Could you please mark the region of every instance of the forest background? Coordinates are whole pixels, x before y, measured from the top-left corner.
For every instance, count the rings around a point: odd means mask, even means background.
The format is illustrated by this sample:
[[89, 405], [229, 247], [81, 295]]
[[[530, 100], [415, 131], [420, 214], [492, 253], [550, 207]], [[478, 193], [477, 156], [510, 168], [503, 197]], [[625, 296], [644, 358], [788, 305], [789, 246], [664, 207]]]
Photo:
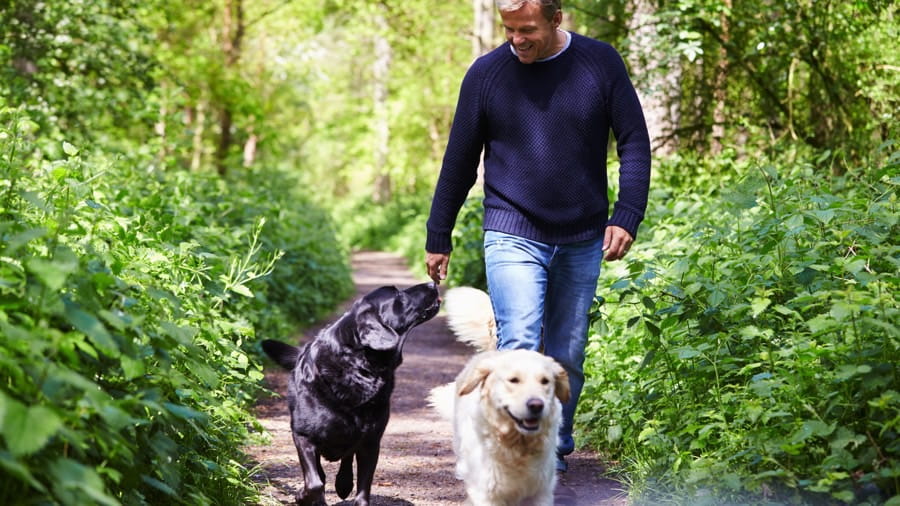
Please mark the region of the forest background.
[[[472, 59], [503, 41], [492, 2], [313, 0], [5, 0], [0, 3], [0, 426], [0, 502], [80, 504], [243, 504], [257, 501], [252, 470], [239, 448], [261, 432], [249, 409], [261, 388], [260, 338], [292, 334], [328, 312], [351, 291], [347, 254], [357, 248], [398, 250], [420, 267], [426, 217], [462, 77]], [[610, 42], [622, 52], [641, 97], [654, 143], [654, 173], [647, 217], [628, 260], [605, 266], [592, 318], [587, 385], [576, 423], [638, 504], [900, 504], [900, 401], [898, 309], [898, 120], [900, 101], [900, 26], [894, 1], [780, 0], [573, 0], [564, 2], [565, 28]], [[460, 213], [449, 285], [484, 285], [478, 188]], [[615, 148], [611, 145], [610, 176], [615, 181]]]

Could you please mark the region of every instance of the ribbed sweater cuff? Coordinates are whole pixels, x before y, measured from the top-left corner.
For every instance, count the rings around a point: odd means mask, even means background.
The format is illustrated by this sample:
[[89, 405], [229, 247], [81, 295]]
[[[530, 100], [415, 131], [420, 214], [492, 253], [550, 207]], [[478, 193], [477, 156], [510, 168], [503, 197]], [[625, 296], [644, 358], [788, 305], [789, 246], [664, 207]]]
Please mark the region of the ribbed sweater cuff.
[[427, 252], [434, 253], [448, 253], [452, 251], [452, 245], [451, 234], [439, 233], [429, 230], [427, 232], [425, 248]]
[[607, 223], [607, 226], [613, 225], [623, 228], [631, 234], [633, 239], [637, 239], [637, 231], [639, 226], [643, 219], [643, 216], [634, 213], [629, 210], [616, 206], [615, 206], [613, 214]]

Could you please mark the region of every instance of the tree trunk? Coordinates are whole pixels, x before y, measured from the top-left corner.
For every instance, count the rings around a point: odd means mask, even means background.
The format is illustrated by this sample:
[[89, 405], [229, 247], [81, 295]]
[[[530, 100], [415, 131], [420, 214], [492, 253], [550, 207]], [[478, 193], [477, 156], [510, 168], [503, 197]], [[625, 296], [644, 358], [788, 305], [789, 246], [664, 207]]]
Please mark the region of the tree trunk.
[[251, 126], [247, 140], [244, 145], [243, 154], [243, 167], [251, 167], [255, 163], [258, 141], [258, 135], [254, 133]]
[[[373, 198], [376, 203], [384, 203], [389, 201], [392, 193], [389, 163], [390, 122], [388, 102], [389, 78], [392, 55], [392, 49], [386, 37], [389, 27], [383, 12], [379, 12], [374, 22], [378, 28], [374, 42], [375, 56], [373, 64], [373, 106], [375, 146], [374, 145], [375, 173]], [[380, 10], [384, 11], [384, 6], [380, 5]]]
[[676, 129], [680, 120], [679, 91], [681, 76], [681, 69], [676, 59], [672, 58], [667, 62], [665, 51], [658, 46], [656, 8], [652, 0], [629, 0], [632, 16], [628, 23], [629, 50], [626, 56], [643, 109], [654, 153], [661, 155], [669, 154], [675, 150], [677, 143]]
[[[489, 52], [494, 46], [495, 11], [494, 0], [473, 0], [474, 19], [473, 20], [473, 58], [477, 58]], [[484, 174], [483, 153], [477, 171], [477, 178], [476, 185], [480, 186], [483, 181]]]
[[[240, 59], [242, 39], [245, 31], [242, 0], [225, 0], [223, 11], [222, 42], [222, 50], [225, 57], [225, 63], [226, 75], [231, 75], [230, 71]], [[223, 101], [219, 105], [219, 141], [216, 152], [216, 168], [218, 173], [224, 176], [227, 172], [227, 156], [232, 143], [232, 132], [233, 120], [230, 97], [219, 97]]]
[[728, 54], [725, 46], [730, 42], [730, 21], [727, 13], [731, 12], [732, 0], [724, 0], [726, 11], [720, 14], [721, 45], [718, 54], [718, 59], [715, 70], [715, 76], [713, 96], [714, 104], [710, 150], [712, 154], [720, 154], [723, 149], [723, 140], [725, 136], [727, 89], [728, 65]]
[[188, 109], [187, 120], [188, 126], [193, 126], [192, 153], [190, 168], [193, 172], [200, 169], [203, 159], [203, 138], [206, 121], [206, 102], [202, 97], [195, 107]]
[[476, 58], [486, 53], [492, 49], [494, 45], [494, 28], [495, 24], [494, 9], [494, 4], [493, 0], [473, 0], [474, 15], [473, 32], [472, 40], [473, 42], [473, 56]]

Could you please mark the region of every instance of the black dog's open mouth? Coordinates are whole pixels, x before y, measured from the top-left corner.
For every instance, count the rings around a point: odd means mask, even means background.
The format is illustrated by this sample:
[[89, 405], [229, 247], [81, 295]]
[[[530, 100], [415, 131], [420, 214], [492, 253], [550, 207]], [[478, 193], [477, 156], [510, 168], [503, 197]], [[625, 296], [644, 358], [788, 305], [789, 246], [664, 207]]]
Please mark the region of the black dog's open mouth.
[[507, 413], [510, 417], [522, 431], [527, 432], [533, 432], [539, 430], [540, 426], [540, 417], [533, 417], [519, 418], [515, 416], [510, 412], [509, 408], [505, 408]]

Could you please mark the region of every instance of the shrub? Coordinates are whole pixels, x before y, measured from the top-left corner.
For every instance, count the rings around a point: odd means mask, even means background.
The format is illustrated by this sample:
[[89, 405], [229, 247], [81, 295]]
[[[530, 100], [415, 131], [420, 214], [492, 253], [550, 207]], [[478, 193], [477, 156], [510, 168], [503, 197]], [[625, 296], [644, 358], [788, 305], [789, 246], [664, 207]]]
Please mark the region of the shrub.
[[756, 497], [761, 501], [881, 501], [897, 493], [900, 470], [900, 381], [897, 370], [900, 342], [898, 328], [898, 231], [896, 157], [885, 166], [831, 180], [818, 176], [809, 163], [783, 168], [770, 163], [750, 168], [738, 185], [712, 196], [666, 188], [654, 188], [652, 220], [628, 263], [604, 272], [601, 289], [608, 300], [594, 312], [585, 394], [577, 421], [591, 432], [592, 442], [620, 461], [649, 502], [659, 502], [663, 491], [681, 491], [691, 504], [719, 504]]
[[64, 504], [232, 504], [253, 502], [256, 494], [241, 448], [256, 420], [247, 409], [259, 390], [261, 363], [253, 354], [258, 333], [285, 332], [294, 321], [308, 320], [343, 297], [351, 286], [345, 260], [323, 215], [275, 180], [279, 174], [255, 174], [270, 183], [230, 181], [206, 174], [151, 170], [151, 160], [112, 159], [62, 143], [65, 158], [49, 161], [35, 154], [32, 122], [7, 109], [0, 118], [0, 341], [0, 503], [49, 502]]

